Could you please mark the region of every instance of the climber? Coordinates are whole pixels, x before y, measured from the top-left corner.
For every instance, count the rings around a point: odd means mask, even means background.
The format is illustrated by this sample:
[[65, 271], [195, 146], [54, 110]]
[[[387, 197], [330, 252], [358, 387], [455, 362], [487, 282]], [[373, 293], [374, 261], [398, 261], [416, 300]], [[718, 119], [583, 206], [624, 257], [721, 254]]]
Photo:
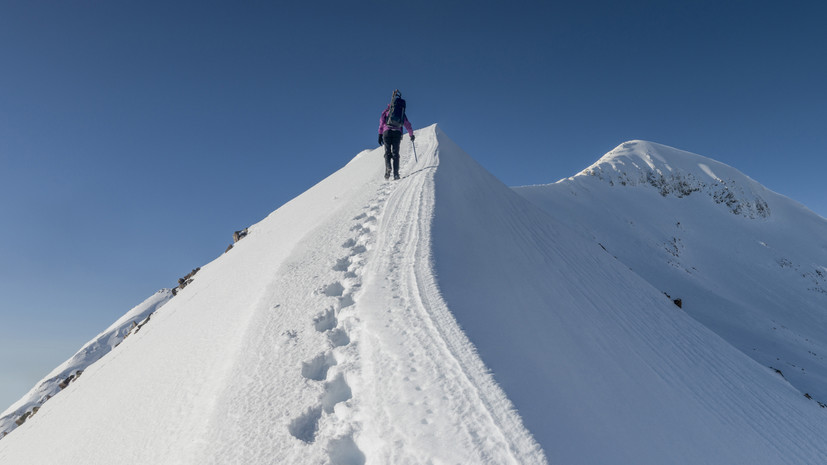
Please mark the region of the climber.
[[399, 172], [399, 153], [400, 145], [403, 135], [402, 126], [408, 131], [412, 143], [415, 139], [411, 123], [409, 122], [405, 113], [406, 104], [405, 100], [401, 98], [401, 93], [398, 89], [393, 92], [391, 101], [381, 115], [379, 129], [378, 143], [385, 146], [385, 151], [384, 155], [385, 163], [385, 180], [389, 179], [392, 171], [395, 180], [400, 179]]

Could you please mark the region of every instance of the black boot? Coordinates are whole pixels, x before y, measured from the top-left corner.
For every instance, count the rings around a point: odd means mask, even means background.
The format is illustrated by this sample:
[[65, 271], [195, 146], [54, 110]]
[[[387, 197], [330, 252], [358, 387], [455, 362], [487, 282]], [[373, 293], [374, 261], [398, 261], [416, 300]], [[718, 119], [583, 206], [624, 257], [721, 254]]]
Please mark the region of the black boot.
[[400, 159], [398, 153], [395, 153], [392, 159], [392, 166], [393, 170], [394, 180], [400, 180], [399, 171]]

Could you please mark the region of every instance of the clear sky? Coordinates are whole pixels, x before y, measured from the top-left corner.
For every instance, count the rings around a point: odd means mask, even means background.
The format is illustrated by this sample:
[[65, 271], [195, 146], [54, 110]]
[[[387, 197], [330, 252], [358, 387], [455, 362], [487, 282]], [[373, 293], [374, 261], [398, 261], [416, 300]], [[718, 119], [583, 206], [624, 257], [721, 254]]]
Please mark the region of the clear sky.
[[475, 1], [366, 2], [72, 1], [4, 0], [0, 8], [0, 411], [24, 394], [32, 385], [130, 308], [223, 252], [235, 230], [248, 226], [344, 165], [361, 150], [376, 147], [378, 117], [396, 87], [408, 100], [408, 116], [416, 128], [435, 123], [486, 168], [508, 185], [548, 183], [573, 175], [625, 140], [646, 139], [711, 157], [735, 167], [761, 183], [827, 217], [827, 27], [827, 3], [816, 1], [581, 1], [577, 2]]

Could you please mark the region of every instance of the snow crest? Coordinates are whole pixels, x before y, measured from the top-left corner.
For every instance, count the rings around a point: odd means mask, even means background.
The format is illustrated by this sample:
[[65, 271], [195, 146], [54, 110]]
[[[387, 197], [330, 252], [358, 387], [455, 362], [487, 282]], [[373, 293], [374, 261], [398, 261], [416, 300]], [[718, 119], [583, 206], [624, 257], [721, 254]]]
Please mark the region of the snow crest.
[[680, 198], [699, 192], [707, 195], [717, 204], [724, 205], [731, 213], [753, 219], [767, 219], [771, 213], [767, 201], [758, 193], [766, 189], [736, 170], [719, 162], [694, 154], [651, 142], [639, 141], [629, 141], [620, 145], [581, 173], [581, 175], [593, 176], [614, 186], [649, 186], [655, 188], [663, 196], [673, 196]]

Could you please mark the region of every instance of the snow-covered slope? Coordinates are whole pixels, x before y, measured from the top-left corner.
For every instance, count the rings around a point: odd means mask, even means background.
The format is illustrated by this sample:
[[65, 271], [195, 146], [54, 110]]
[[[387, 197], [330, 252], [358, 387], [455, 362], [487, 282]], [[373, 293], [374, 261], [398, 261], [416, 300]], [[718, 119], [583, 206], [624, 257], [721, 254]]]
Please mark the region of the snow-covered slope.
[[80, 350], [64, 363], [60, 365], [39, 382], [22, 398], [7, 409], [0, 416], [0, 438], [4, 437], [39, 411], [43, 404], [80, 377], [89, 366], [99, 360], [122, 342], [129, 335], [140, 330], [154, 312], [164, 305], [173, 295], [172, 290], [162, 289], [128, 312], [95, 338], [83, 346]]
[[827, 431], [822, 412], [770, 369], [759, 364], [681, 311], [656, 288], [619, 262], [588, 237], [514, 193], [479, 166], [435, 126], [417, 132], [418, 162], [413, 163], [408, 138], [403, 143], [403, 180], [383, 183], [381, 150], [364, 151], [340, 170], [249, 229], [249, 235], [229, 252], [201, 269], [196, 280], [160, 309], [140, 332], [128, 338], [0, 443], [0, 463], [250, 464], [285, 463], [379, 464], [460, 463], [498, 464], [567, 463], [825, 463], [827, 448], [821, 440]]
[[580, 174], [550, 185], [516, 188], [517, 192], [605, 247], [613, 255], [660, 290], [681, 301], [682, 309], [764, 366], [771, 367], [815, 402], [827, 403], [827, 227], [827, 221], [792, 200], [771, 191], [731, 167], [705, 157], [650, 142], [631, 141], [618, 146]]

